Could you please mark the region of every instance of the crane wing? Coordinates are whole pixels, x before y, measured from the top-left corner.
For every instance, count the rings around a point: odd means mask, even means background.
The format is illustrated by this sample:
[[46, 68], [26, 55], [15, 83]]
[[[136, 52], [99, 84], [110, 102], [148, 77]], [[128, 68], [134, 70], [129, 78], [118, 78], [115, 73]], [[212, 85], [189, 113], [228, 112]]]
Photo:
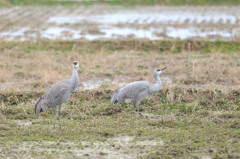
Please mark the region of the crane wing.
[[61, 105], [70, 97], [71, 93], [69, 85], [69, 80], [63, 80], [53, 85], [43, 96], [38, 99], [35, 105], [35, 113], [38, 117], [40, 113], [40, 112], [44, 112], [48, 110], [49, 108], [56, 107]]
[[121, 104], [122, 101], [126, 101], [127, 103], [133, 101], [133, 100], [136, 101], [139, 97], [139, 95], [142, 95], [147, 96], [149, 93], [150, 85], [151, 87], [152, 83], [147, 81], [136, 81], [138, 82], [134, 82], [129, 84], [122, 88], [118, 94], [118, 96]]
[[65, 81], [61, 81], [57, 83], [50, 88], [46, 94], [46, 99], [45, 97], [44, 103], [47, 103], [45, 104], [50, 106], [48, 107], [53, 107], [58, 106], [62, 104], [69, 98], [71, 94], [71, 90], [69, 85], [69, 81], [67, 80], [63, 80]]

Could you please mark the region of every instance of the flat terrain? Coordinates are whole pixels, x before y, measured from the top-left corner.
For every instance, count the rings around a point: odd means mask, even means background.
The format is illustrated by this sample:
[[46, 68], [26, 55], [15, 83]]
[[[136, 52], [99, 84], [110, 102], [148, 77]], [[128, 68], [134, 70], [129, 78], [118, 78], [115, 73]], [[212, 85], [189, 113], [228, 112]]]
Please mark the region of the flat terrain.
[[[0, 0], [0, 151], [0, 158], [64, 158], [86, 158], [133, 159], [137, 158], [160, 159], [183, 159], [187, 158], [200, 159], [236, 159], [240, 158], [240, 25], [240, 13], [239, 0], [156, 0], [121, 1], [117, 0], [105, 1], [54, 1], [24, 0], [18, 1]], [[57, 81], [70, 78], [72, 73], [72, 63], [75, 59], [80, 63], [78, 73], [80, 81], [80, 86], [63, 106], [62, 111], [62, 131], [53, 127], [53, 109], [41, 114], [39, 118], [34, 114], [34, 107], [36, 100], [46, 92]], [[160, 92], [150, 96], [141, 103], [139, 115], [134, 112], [133, 105], [124, 103], [111, 106], [110, 101], [112, 93], [117, 89], [133, 81], [146, 80], [155, 82], [152, 74], [155, 69], [168, 67], [161, 75], [163, 85]]]
[[[0, 41], [0, 48], [0, 91], [0, 158], [130, 158], [197, 158], [201, 159], [216, 158], [240, 158], [240, 84], [240, 65], [239, 42], [180, 41], [119, 40], [111, 41], [83, 41], [62, 41], [14, 42]], [[53, 128], [53, 110], [41, 114], [40, 119], [34, 115], [34, 105], [36, 100], [54, 83], [62, 79], [70, 78], [72, 71], [72, 63], [75, 59], [81, 63], [78, 72], [81, 84], [79, 88], [64, 105], [62, 111], [62, 131]], [[163, 87], [160, 92], [147, 98], [140, 107], [140, 116], [134, 112], [132, 104], [126, 104], [110, 106], [111, 93], [122, 85], [137, 80], [148, 80], [154, 82], [152, 75], [153, 69], [165, 67], [169, 67], [161, 76]]]
[[127, 39], [132, 39], [169, 40], [175, 39], [212, 40], [236, 41], [240, 39], [240, 21], [239, 17], [240, 13], [240, 6], [181, 6], [177, 7], [171, 6], [128, 6], [106, 5], [98, 5], [86, 6], [82, 5], [65, 7], [61, 6], [43, 6], [5, 7], [0, 8], [0, 39], [5, 40], [21, 40], [19, 41], [29, 40], [34, 41], [47, 39], [50, 40], [79, 40], [83, 39], [92, 40]]

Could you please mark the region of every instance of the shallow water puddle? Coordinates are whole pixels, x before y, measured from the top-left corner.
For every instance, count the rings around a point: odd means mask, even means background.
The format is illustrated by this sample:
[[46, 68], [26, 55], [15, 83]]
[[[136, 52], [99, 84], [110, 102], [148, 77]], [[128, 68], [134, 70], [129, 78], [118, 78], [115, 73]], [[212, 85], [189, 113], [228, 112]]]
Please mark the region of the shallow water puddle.
[[[80, 16], [74, 17], [49, 17], [48, 22], [59, 24], [74, 24], [83, 23], [87, 21], [91, 23], [97, 23], [99, 26], [99, 32], [104, 33], [101, 35], [87, 35], [83, 36], [77, 35], [72, 39], [81, 38], [85, 38], [89, 40], [100, 39], [123, 38], [133, 37], [134, 38], [148, 38], [152, 40], [158, 40], [162, 39], [171, 38], [175, 39], [177, 38], [181, 39], [185, 39], [193, 37], [204, 37], [217, 35], [223, 38], [230, 38], [236, 34], [237, 30], [234, 30], [232, 33], [227, 31], [222, 30], [214, 31], [204, 31], [196, 27], [192, 27], [186, 26], [186, 28], [171, 27], [165, 26], [162, 27], [161, 24], [182, 24], [187, 23], [191, 24], [196, 23], [200, 25], [202, 23], [218, 23], [218, 22], [235, 24], [239, 18], [237, 16], [231, 15], [224, 13], [218, 13], [207, 15], [203, 13], [185, 12], [168, 12], [146, 13], [139, 13], [134, 11], [132, 12], [101, 15]], [[141, 28], [141, 25], [147, 25], [156, 24], [156, 23], [160, 25], [149, 26], [147, 29]], [[122, 26], [116, 27], [117, 24], [121, 24]], [[77, 29], [71, 32], [77, 32]], [[135, 25], [139, 26], [136, 29]], [[160, 35], [162, 32], [163, 36]], [[71, 31], [71, 29], [68, 30]]]
[[91, 80], [83, 82], [82, 83], [82, 88], [85, 90], [89, 90], [98, 88], [102, 85], [108, 83], [112, 82], [111, 81], [110, 79], [100, 79], [98, 80]]
[[83, 21], [90, 21], [95, 23], [110, 24], [127, 23], [150, 24], [154, 22], [155, 23], [169, 23], [167, 22], [176, 23], [185, 23], [187, 19], [190, 23], [196, 22], [198, 23], [207, 22], [211, 22], [216, 23], [220, 21], [224, 22], [222, 23], [227, 23], [228, 21], [233, 24], [237, 21], [238, 17], [228, 13], [224, 12], [210, 12], [213, 14], [206, 14], [202, 12], [184, 11], [185, 10], [179, 11], [169, 11], [161, 12], [163, 11], [153, 12], [149, 11], [143, 12], [138, 12], [135, 10], [130, 11], [128, 10], [124, 10], [123, 13], [117, 12], [119, 13], [107, 14], [98, 15], [78, 16], [54, 17], [50, 17], [47, 22], [50, 22], [60, 24], [64, 24], [68, 23], [70, 24], [79, 23]]
[[[240, 19], [239, 17], [240, 11], [239, 7], [172, 7], [165, 7], [161, 6], [155, 7], [154, 6], [150, 7], [143, 6], [139, 7], [129, 7], [105, 8], [102, 6], [91, 6], [93, 7], [67, 8], [60, 8], [55, 11], [48, 12], [49, 7], [45, 9], [33, 8], [32, 9], [21, 7], [23, 8], [8, 9], [6, 8], [0, 11], [0, 16], [6, 20], [14, 23], [14, 25], [7, 26], [0, 23], [0, 28], [4, 28], [0, 32], [0, 38], [7, 40], [27, 40], [50, 39], [60, 39], [65, 40], [86, 39], [90, 40], [101, 39], [115, 39], [138, 38], [147, 38], [152, 40], [171, 39], [177, 39], [200, 38], [210, 40], [232, 40], [240, 38]], [[21, 16], [26, 15], [30, 11], [32, 16], [29, 19]], [[13, 15], [19, 13], [23, 13], [17, 20]], [[18, 20], [18, 19], [24, 19], [24, 23]]]

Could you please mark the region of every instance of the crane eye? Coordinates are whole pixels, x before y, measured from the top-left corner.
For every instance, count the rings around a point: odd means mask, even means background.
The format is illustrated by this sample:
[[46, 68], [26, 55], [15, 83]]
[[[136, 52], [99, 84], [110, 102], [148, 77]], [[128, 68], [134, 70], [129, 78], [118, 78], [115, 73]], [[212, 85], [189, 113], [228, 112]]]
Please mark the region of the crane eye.
[[160, 69], [157, 69], [157, 71], [160, 71]]
[[72, 63], [75, 65], [77, 65], [77, 62]]

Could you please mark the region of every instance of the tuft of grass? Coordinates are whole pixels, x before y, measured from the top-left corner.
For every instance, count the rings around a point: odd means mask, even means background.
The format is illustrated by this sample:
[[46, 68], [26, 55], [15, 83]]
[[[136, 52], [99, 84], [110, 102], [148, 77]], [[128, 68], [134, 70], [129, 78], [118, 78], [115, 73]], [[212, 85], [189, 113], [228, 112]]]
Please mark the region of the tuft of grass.
[[215, 89], [216, 92], [221, 93], [223, 92], [219, 89]]
[[199, 104], [203, 106], [205, 106], [209, 104], [209, 102], [205, 99], [201, 99], [203, 100], [199, 101]]
[[34, 82], [32, 85], [34, 86], [32, 87], [36, 87], [40, 85], [42, 83], [38, 82]]

